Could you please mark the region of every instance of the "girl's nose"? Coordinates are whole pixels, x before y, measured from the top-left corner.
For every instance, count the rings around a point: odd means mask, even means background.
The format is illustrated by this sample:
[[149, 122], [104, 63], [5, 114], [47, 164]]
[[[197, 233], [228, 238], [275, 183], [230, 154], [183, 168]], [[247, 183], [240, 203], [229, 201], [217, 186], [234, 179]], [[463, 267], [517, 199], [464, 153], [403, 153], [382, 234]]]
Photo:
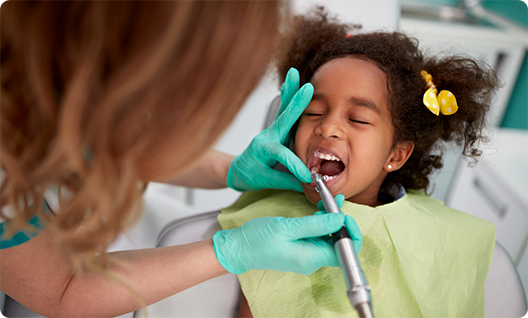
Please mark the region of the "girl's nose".
[[335, 138], [342, 138], [343, 134], [343, 131], [341, 127], [338, 116], [329, 114], [321, 121], [319, 125], [316, 126], [315, 130], [315, 134], [322, 137], [326, 139]]

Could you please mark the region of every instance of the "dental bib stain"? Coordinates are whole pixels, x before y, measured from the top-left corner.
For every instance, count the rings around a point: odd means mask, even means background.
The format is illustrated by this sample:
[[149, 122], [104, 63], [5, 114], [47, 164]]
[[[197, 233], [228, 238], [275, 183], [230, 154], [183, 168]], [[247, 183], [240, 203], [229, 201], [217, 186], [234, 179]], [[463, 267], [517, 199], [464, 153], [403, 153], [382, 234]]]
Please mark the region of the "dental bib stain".
[[[354, 310], [350, 303], [346, 294], [346, 286], [343, 279], [338, 280], [339, 284], [333, 284], [329, 283], [336, 280], [334, 279], [329, 278], [338, 276], [342, 278], [342, 273], [340, 268], [334, 268], [324, 267], [312, 274], [308, 276], [310, 280], [311, 286], [312, 297], [317, 306], [318, 307], [326, 311], [333, 312], [341, 315], [349, 313], [352, 314]], [[321, 297], [321, 295], [333, 295], [333, 297]]]

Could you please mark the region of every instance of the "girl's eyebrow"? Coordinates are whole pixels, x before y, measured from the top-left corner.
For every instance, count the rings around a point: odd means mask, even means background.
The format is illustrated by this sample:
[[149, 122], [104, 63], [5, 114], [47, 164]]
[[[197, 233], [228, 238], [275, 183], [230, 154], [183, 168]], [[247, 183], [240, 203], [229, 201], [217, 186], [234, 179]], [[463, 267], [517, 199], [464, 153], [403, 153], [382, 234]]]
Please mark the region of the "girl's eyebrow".
[[349, 100], [351, 103], [351, 104], [363, 107], [366, 107], [374, 111], [380, 115], [381, 115], [381, 111], [380, 110], [375, 103], [367, 99], [360, 98], [356, 97], [350, 97]]
[[312, 98], [312, 100], [320, 100], [325, 98], [325, 95], [321, 93], [318, 93], [314, 92]]
[[[365, 107], [372, 110], [381, 116], [381, 112], [378, 106], [373, 102], [367, 99], [356, 97], [350, 97], [348, 100], [351, 104], [356, 106]], [[321, 93], [314, 93], [312, 97], [312, 100], [322, 100], [326, 99], [326, 98], [325, 94]]]

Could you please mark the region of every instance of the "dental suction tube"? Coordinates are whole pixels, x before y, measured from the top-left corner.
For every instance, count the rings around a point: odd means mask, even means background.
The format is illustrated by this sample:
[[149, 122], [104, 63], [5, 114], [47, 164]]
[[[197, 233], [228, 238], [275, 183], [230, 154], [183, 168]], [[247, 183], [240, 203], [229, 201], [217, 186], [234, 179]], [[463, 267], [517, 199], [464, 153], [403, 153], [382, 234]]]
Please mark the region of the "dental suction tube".
[[[362, 270], [351, 238], [346, 227], [344, 225], [340, 230], [332, 235], [335, 249], [345, 279], [347, 290], [347, 295], [352, 305], [356, 310], [360, 318], [369, 318], [373, 317], [372, 312], [372, 304], [371, 300], [370, 287], [367, 283], [364, 274]], [[316, 190], [320, 195], [327, 213], [341, 213], [340, 209], [332, 195], [324, 183], [324, 177], [319, 174], [314, 173], [311, 177], [316, 184]]]

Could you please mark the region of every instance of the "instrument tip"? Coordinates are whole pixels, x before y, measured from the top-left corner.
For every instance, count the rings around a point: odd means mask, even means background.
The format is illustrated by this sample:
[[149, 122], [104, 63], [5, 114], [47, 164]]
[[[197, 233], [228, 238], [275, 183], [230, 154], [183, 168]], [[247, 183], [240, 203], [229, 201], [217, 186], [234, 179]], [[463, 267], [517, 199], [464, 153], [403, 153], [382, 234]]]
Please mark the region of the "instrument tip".
[[313, 173], [311, 176], [311, 178], [313, 182], [317, 182], [319, 180], [323, 180], [321, 181], [326, 182], [328, 180], [328, 176], [319, 174], [317, 173]]

